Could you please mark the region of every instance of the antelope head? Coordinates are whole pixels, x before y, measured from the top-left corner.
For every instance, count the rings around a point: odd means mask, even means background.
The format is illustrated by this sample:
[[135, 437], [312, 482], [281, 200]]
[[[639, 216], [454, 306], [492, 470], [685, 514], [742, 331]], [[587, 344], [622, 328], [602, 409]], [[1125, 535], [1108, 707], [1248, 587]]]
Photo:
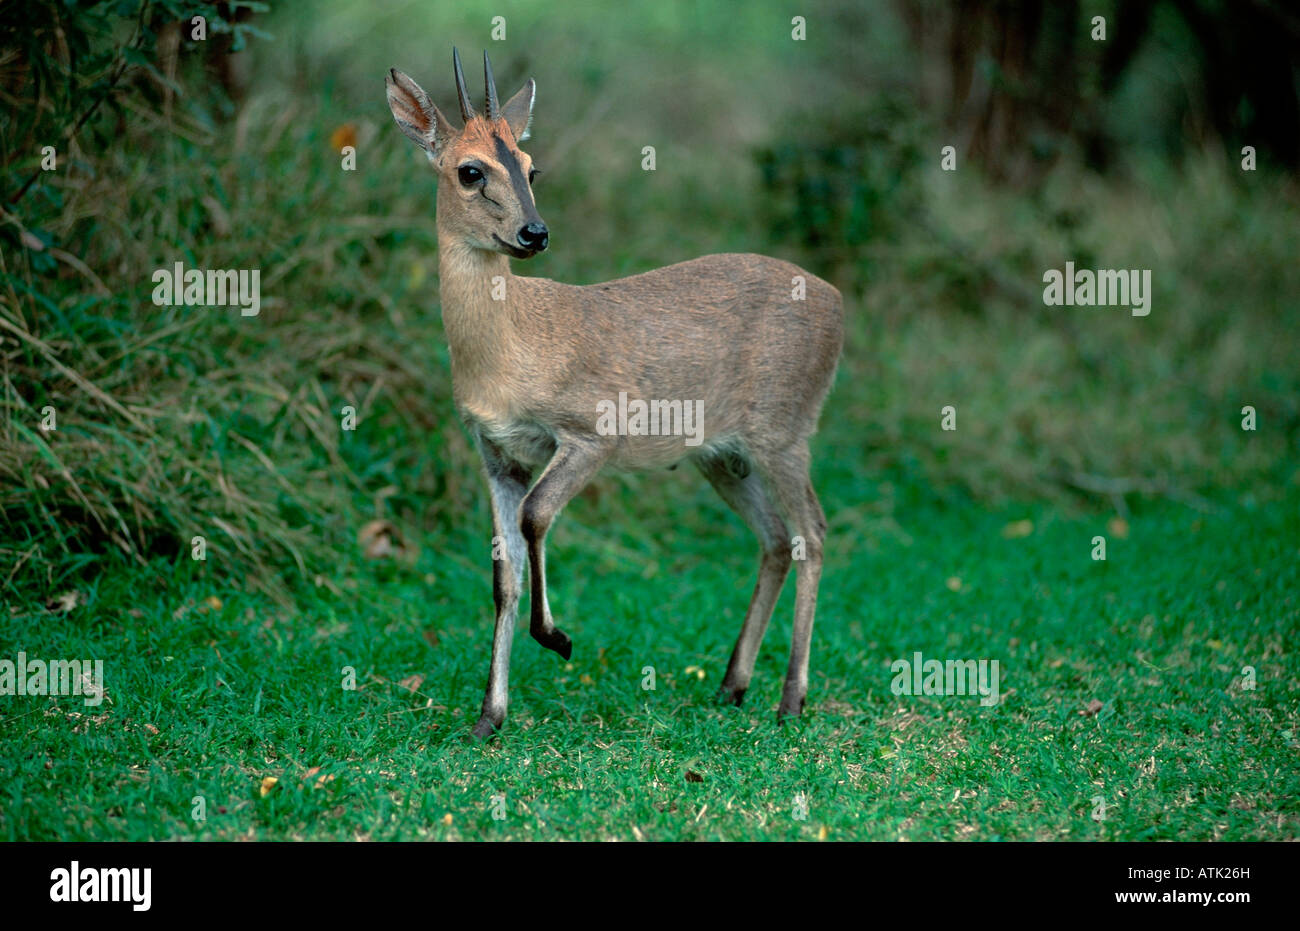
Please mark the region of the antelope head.
[[399, 128], [425, 151], [439, 178], [437, 211], [439, 232], [470, 247], [525, 260], [546, 249], [549, 232], [535, 205], [531, 185], [537, 171], [530, 156], [517, 146], [527, 138], [535, 96], [535, 83], [531, 78], [503, 105], [499, 103], [489, 58], [484, 52], [486, 102], [483, 114], [476, 113], [470, 101], [458, 51], [452, 50], [460, 111], [464, 125], [457, 130], [411, 77], [392, 68], [386, 79], [387, 101]]

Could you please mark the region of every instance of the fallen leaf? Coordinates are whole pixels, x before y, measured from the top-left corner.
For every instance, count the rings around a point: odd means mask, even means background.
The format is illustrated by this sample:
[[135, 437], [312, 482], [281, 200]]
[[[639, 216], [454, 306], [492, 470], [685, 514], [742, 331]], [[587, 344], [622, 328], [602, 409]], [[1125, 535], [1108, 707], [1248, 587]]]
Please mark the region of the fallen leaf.
[[453, 815], [450, 813], [446, 813], [441, 820], [445, 826], [451, 826], [453, 823]]
[[1034, 529], [1034, 525], [1032, 521], [1027, 519], [1023, 519], [1008, 523], [1002, 529], [1002, 537], [1010, 539], [1021, 538], [1026, 537], [1032, 534]]
[[822, 825], [819, 830], [818, 835], [818, 839], [823, 841], [827, 839], [828, 835], [828, 828], [824, 825]]
[[278, 782], [278, 778], [269, 776], [263, 778], [260, 784], [259, 791], [260, 796], [264, 797], [275, 787]]
[[46, 607], [49, 611], [57, 613], [65, 613], [74, 609], [78, 603], [79, 597], [77, 591], [69, 591], [57, 596], [46, 604]]
[[1117, 538], [1122, 539], [1126, 539], [1129, 534], [1129, 525], [1127, 521], [1121, 517], [1115, 516], [1110, 519], [1107, 525], [1108, 533]]
[[331, 147], [337, 151], [341, 152], [344, 147], [351, 146], [355, 148], [357, 140], [357, 129], [355, 124], [349, 122], [341, 125], [336, 128], [331, 135], [330, 140]]
[[960, 590], [962, 586], [962, 581], [959, 577], [954, 576], [947, 578], [945, 584], [951, 591], [956, 592]]
[[373, 520], [364, 525], [358, 533], [358, 543], [361, 547], [365, 558], [370, 560], [391, 559], [398, 559], [409, 562], [415, 562], [416, 548], [407, 542], [399, 530], [388, 520]]
[[1104, 708], [1104, 704], [1100, 700], [1092, 699], [1085, 708], [1081, 710], [1077, 713], [1082, 716], [1091, 716], [1095, 715]]
[[305, 782], [312, 780], [316, 776], [312, 786], [313, 789], [321, 789], [335, 778], [333, 774], [320, 774], [321, 766], [315, 766], [308, 769], [301, 779]]
[[689, 783], [701, 783], [705, 780], [702, 775], [694, 771], [688, 770], [685, 774], [685, 781]]
[[159, 733], [159, 729], [151, 723], [146, 723], [143, 728], [149, 733], [155, 735]]
[[424, 675], [416, 673], [409, 676], [399, 681], [398, 685], [405, 690], [412, 693], [416, 692], [422, 684], [425, 679]]

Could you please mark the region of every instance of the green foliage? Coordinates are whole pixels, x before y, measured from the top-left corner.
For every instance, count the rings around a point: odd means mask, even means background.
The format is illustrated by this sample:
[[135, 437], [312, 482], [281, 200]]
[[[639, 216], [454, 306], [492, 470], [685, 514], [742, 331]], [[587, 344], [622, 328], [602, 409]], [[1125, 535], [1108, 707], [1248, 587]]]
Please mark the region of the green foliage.
[[[331, 573], [337, 589], [302, 590], [294, 610], [193, 577], [159, 586], [138, 570], [105, 574], [70, 615], [56, 617], [31, 604], [0, 615], [0, 642], [33, 658], [104, 658], [107, 700], [96, 708], [74, 698], [8, 697], [0, 725], [0, 840], [634, 840], [958, 840], [1295, 840], [1300, 832], [1300, 777], [1294, 763], [1296, 677], [1298, 494], [1266, 508], [1227, 499], [1211, 517], [1165, 501], [1143, 510], [1120, 538], [1101, 519], [1063, 520], [1054, 508], [954, 509], [921, 499], [884, 524], [854, 501], [853, 479], [823, 481], [822, 498], [834, 502], [806, 713], [782, 728], [773, 721], [785, 668], [793, 600], [788, 585], [761, 651], [744, 708], [712, 706], [757, 563], [750, 533], [703, 489], [683, 481], [672, 532], [657, 535], [629, 522], [633, 493], [576, 501], [552, 538], [550, 606], [576, 646], [567, 665], [521, 632], [514, 651], [511, 712], [501, 736], [487, 745], [468, 744], [490, 651], [491, 589], [486, 540], [472, 523], [440, 539], [418, 569], [386, 577], [344, 558]], [[924, 657], [998, 660], [1000, 704], [981, 708], [978, 697], [893, 695], [892, 661]], [[1107, 562], [1089, 558], [1095, 533], [1109, 536]], [[1002, 528], [1026, 519], [1033, 532], [1008, 538]], [[656, 689], [643, 691], [644, 666], [656, 669]], [[196, 795], [205, 799], [206, 821], [191, 818]], [[493, 796], [505, 796], [504, 820], [492, 818]], [[808, 820], [794, 818], [797, 795], [807, 798]], [[346, 666], [356, 669], [356, 690], [343, 689]], [[1106, 820], [1093, 820], [1097, 795], [1106, 800]], [[1245, 666], [1254, 667], [1256, 689], [1243, 689]]]
[[[938, 171], [943, 121], [912, 93], [886, 21], [863, 52], [895, 76], [866, 97], [835, 48], [862, 12], [846, 5], [842, 34], [789, 43], [786, 10], [774, 2], [703, 23], [689, 3], [648, 11], [658, 40], [648, 47], [637, 18], [558, 25], [532, 10], [511, 15], [514, 43], [497, 65], [501, 84], [537, 75], [542, 87], [530, 150], [544, 168], [536, 197], [552, 231], [552, 250], [516, 272], [587, 284], [717, 251], [761, 251], [795, 260], [831, 279], [846, 295], [848, 343], [817, 442], [817, 478], [855, 490], [827, 508], [869, 506], [888, 513], [905, 495], [987, 503], [1015, 499], [1126, 509], [1153, 495], [1191, 502], [1222, 487], [1245, 487], [1267, 500], [1294, 479], [1300, 422], [1294, 336], [1300, 280], [1294, 187], [1265, 168], [1248, 178], [1210, 151], [1174, 168], [1130, 152], [1107, 177], [1065, 160], [1031, 191], [990, 182], [960, 156], [957, 173]], [[393, 519], [422, 543], [467, 526], [487, 527], [477, 466], [452, 411], [447, 354], [438, 319], [433, 189], [419, 156], [390, 123], [379, 79], [390, 64], [406, 65], [448, 109], [449, 68], [418, 36], [471, 29], [479, 10], [428, 8], [398, 19], [327, 3], [308, 21], [294, 8], [264, 20], [275, 51], [253, 62], [257, 79], [236, 123], [221, 123], [223, 93], [184, 49], [170, 87], [137, 58], [104, 106], [122, 108], [91, 147], [72, 135], [69, 158], [4, 213], [0, 235], [0, 586], [14, 596], [161, 552], [184, 561], [194, 534], [209, 538], [211, 573], [285, 593], [284, 578], [324, 576], [370, 518]], [[1043, 308], [1040, 276], [1066, 262], [1155, 269], [1153, 316], [1138, 321], [1115, 309]], [[151, 273], [179, 261], [191, 267], [262, 269], [265, 308], [251, 321], [226, 308], [156, 308], [149, 300]], [[177, 11], [155, 5], [137, 36], [138, 18], [79, 26], [100, 64], [48, 107], [49, 129], [66, 125], [119, 48], [153, 61], [153, 30]], [[629, 487], [632, 525], [675, 532], [656, 501], [659, 474], [600, 479], [592, 495]], [[4, 147], [9, 191], [36, 165], [32, 147]], [[345, 128], [357, 136], [359, 171], [343, 173], [331, 137]], [[1250, 435], [1237, 427], [1243, 404], [1259, 410], [1263, 429]], [[58, 410], [60, 430], [48, 435], [37, 427], [46, 404]], [[359, 409], [360, 430], [339, 430], [342, 406]], [[958, 431], [939, 431], [939, 411], [957, 406]], [[346, 39], [368, 22], [379, 39], [360, 46]], [[658, 146], [658, 170], [640, 170], [645, 144]], [[582, 68], [569, 68], [574, 40], [585, 50]], [[23, 41], [51, 44], [45, 26]]]
[[921, 159], [914, 103], [880, 94], [852, 111], [823, 111], [784, 130], [778, 143], [759, 148], [755, 154], [762, 185], [760, 196], [772, 240], [776, 244], [794, 243], [827, 268], [823, 270], [855, 288], [873, 271], [868, 245], [897, 239], [906, 229], [907, 221], [918, 213], [922, 202]]
[[[59, 149], [84, 130], [98, 146], [112, 144], [116, 125], [126, 118], [128, 99], [160, 89], [184, 95], [181, 86], [159, 68], [160, 38], [167, 27], [187, 32], [192, 16], [203, 15], [209, 36], [230, 35], [233, 51], [244, 49], [249, 36], [267, 37], [261, 30], [237, 19], [241, 11], [266, 12], [268, 4], [251, 2], [216, 3], [179, 0], [17, 0], [6, 5], [5, 14], [13, 17], [13, 27], [5, 32], [5, 66], [0, 72], [0, 87], [9, 106], [0, 109], [0, 138], [5, 139], [0, 175], [7, 196], [18, 190], [17, 173], [30, 173], [40, 161], [39, 146], [54, 145]], [[185, 96], [189, 107], [203, 107], [203, 84], [196, 83]]]

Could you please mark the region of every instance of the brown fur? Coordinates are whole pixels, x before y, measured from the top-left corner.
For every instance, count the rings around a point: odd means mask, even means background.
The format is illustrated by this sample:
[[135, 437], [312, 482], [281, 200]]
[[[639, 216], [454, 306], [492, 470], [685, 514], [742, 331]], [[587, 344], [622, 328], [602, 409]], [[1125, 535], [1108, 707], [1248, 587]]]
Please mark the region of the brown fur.
[[[532, 633], [540, 642], [568, 657], [569, 639], [553, 625], [546, 599], [543, 538], [559, 510], [603, 465], [655, 469], [690, 458], [759, 536], [764, 548], [759, 580], [723, 685], [724, 698], [740, 703], [749, 682], [757, 649], [795, 548], [807, 554], [798, 564], [795, 634], [781, 715], [799, 714], [806, 693], [808, 652], [826, 522], [808, 479], [809, 439], [834, 375], [843, 339], [841, 296], [833, 286], [785, 261], [752, 254], [712, 255], [610, 282], [584, 286], [512, 275], [508, 258], [522, 252], [517, 234], [527, 223], [541, 223], [530, 189], [509, 171], [513, 160], [525, 179], [533, 163], [517, 144], [531, 116], [534, 87], [531, 81], [501, 109], [502, 118], [491, 121], [473, 114], [462, 130], [455, 130], [412, 80], [394, 71], [388, 81], [389, 104], [400, 127], [427, 151], [440, 179], [437, 204], [442, 312], [451, 354], [455, 404], [481, 447], [493, 495], [494, 525], [510, 551], [495, 567], [497, 626], [488, 692], [476, 734], [489, 734], [504, 721], [509, 650], [522, 578], [524, 548], [532, 567]], [[675, 399], [702, 402], [704, 443], [686, 447], [681, 436], [602, 436], [596, 430], [598, 403], [617, 400], [620, 391], [635, 399]], [[483, 186], [464, 186], [457, 172], [467, 163], [483, 169]], [[791, 296], [798, 277], [804, 279], [805, 299]]]

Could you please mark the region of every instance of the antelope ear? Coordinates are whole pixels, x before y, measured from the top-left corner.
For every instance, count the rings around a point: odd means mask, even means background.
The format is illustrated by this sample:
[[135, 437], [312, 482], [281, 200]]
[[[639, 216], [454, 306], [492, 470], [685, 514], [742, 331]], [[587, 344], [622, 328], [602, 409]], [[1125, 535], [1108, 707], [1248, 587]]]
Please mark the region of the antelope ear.
[[386, 78], [386, 95], [392, 115], [402, 132], [424, 149], [431, 160], [454, 135], [455, 131], [420, 86], [405, 74], [395, 69], [391, 69]]
[[521, 88], [502, 108], [502, 115], [514, 135], [516, 143], [521, 142], [529, 138], [529, 128], [531, 123], [533, 107], [535, 100], [535, 81], [530, 77]]

